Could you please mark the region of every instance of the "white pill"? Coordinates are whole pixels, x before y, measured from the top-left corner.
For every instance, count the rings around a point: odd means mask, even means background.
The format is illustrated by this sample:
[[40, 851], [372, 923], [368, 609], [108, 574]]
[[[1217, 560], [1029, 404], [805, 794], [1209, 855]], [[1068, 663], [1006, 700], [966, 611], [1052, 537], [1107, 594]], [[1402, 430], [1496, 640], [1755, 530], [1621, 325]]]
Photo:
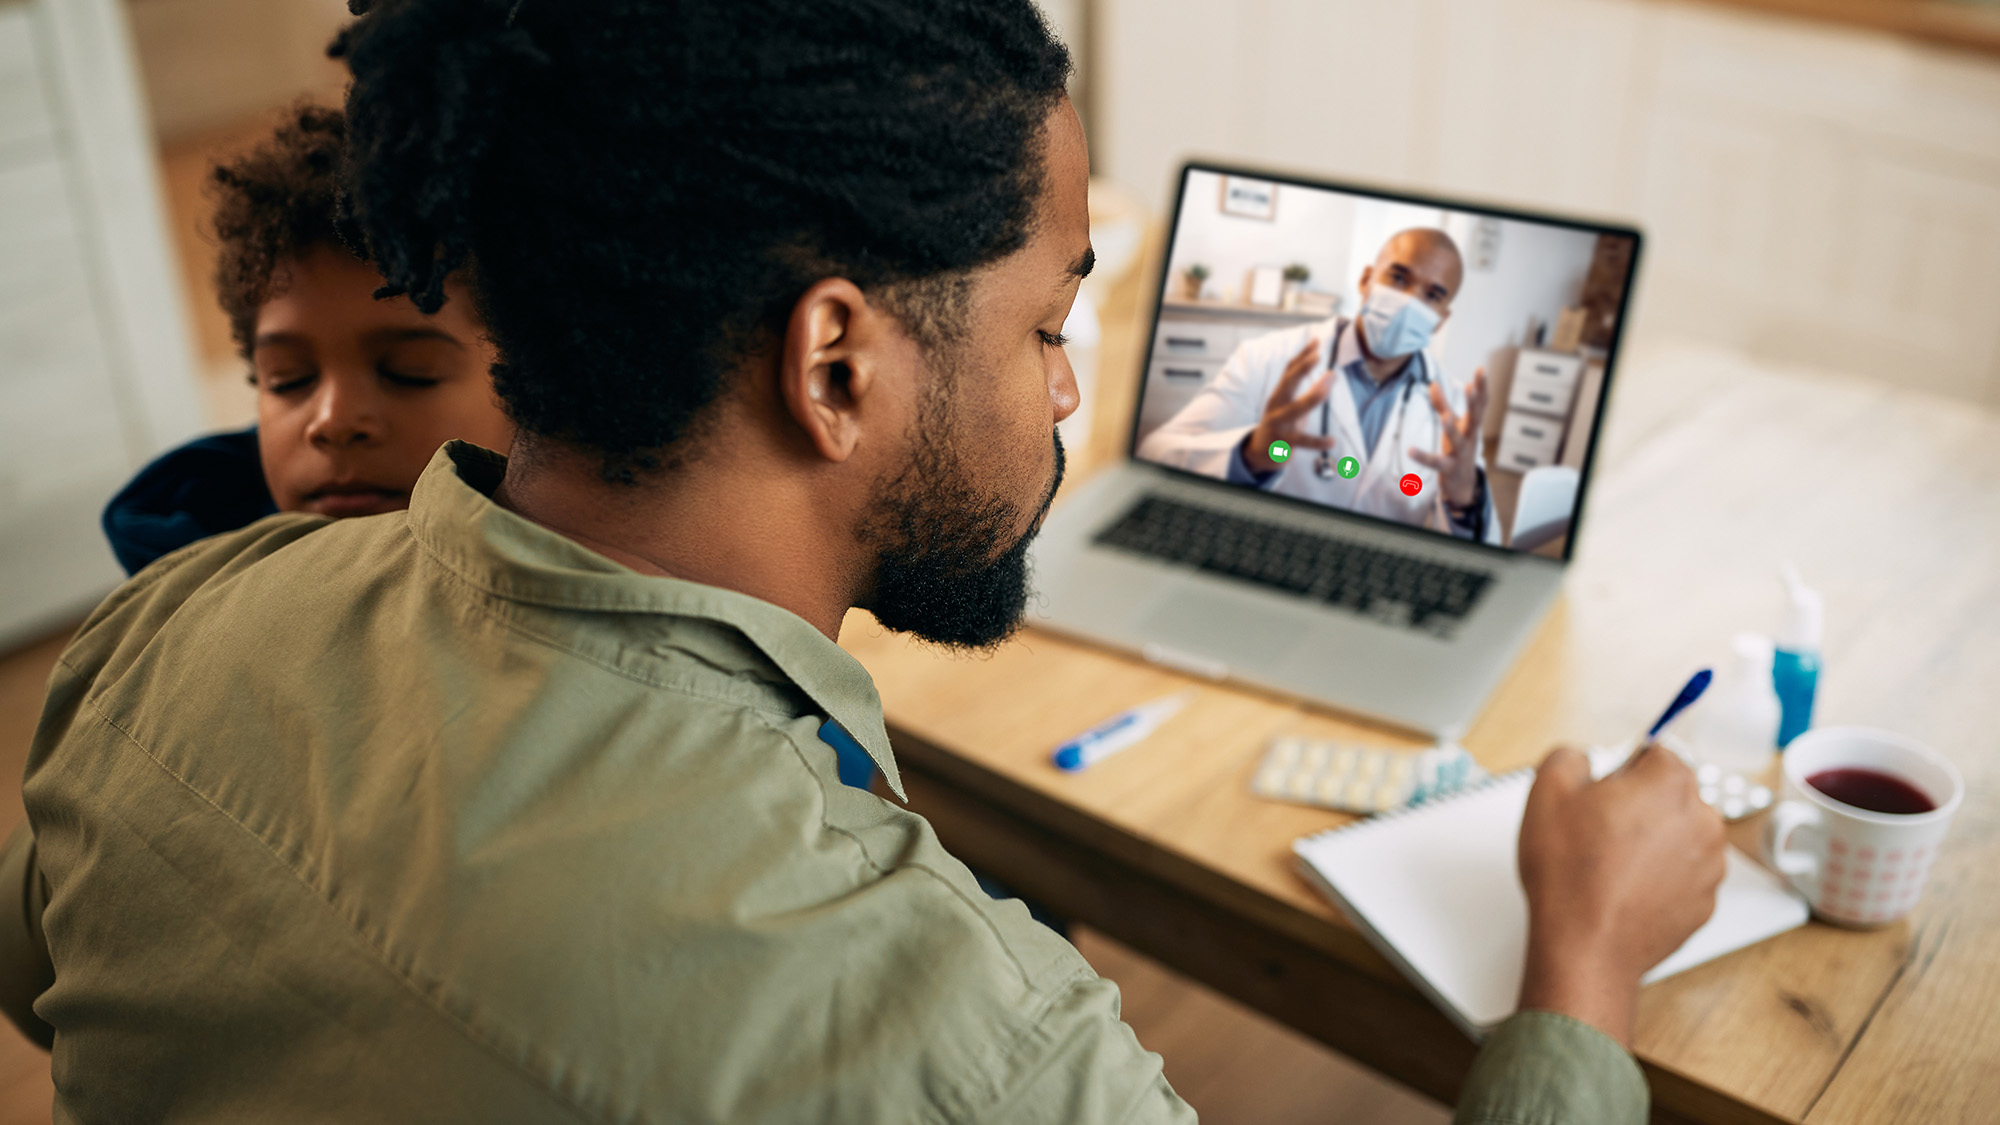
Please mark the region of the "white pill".
[[1760, 810], [1769, 806], [1772, 802], [1773, 796], [1771, 790], [1767, 787], [1761, 785], [1752, 788], [1747, 795], [1747, 801], [1751, 809]]
[[1720, 794], [1714, 785], [1703, 785], [1699, 790], [1698, 794], [1699, 798], [1704, 804], [1715, 805]]
[[1703, 786], [1713, 786], [1719, 781], [1722, 772], [1719, 766], [1713, 763], [1704, 763], [1697, 768], [1696, 773], [1697, 781]]
[[1733, 820], [1741, 817], [1747, 812], [1747, 806], [1745, 801], [1741, 796], [1732, 795], [1724, 799], [1720, 810], [1725, 819]]

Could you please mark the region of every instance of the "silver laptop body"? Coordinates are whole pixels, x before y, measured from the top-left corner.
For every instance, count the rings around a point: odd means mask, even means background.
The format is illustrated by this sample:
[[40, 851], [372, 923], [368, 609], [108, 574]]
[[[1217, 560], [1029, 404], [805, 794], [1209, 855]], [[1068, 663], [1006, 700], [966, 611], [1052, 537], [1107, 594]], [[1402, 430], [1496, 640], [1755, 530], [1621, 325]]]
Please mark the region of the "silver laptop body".
[[[1122, 463], [1099, 472], [1053, 509], [1034, 546], [1030, 623], [1112, 646], [1205, 677], [1239, 681], [1443, 739], [1463, 734], [1528, 640], [1560, 587], [1577, 526], [1638, 251], [1638, 231], [1202, 164], [1184, 167], [1172, 241], [1164, 258], [1145, 377]], [[1358, 247], [1376, 230], [1437, 214], [1467, 260], [1466, 280], [1452, 304], [1452, 320], [1464, 318], [1476, 285], [1488, 285], [1486, 322], [1518, 312], [1524, 302], [1561, 300], [1572, 273], [1581, 279], [1576, 299], [1601, 316], [1608, 286], [1617, 302], [1577, 361], [1596, 364], [1594, 383], [1536, 392], [1535, 362], [1568, 372], [1568, 357], [1474, 326], [1450, 346], [1487, 355], [1518, 349], [1511, 385], [1488, 408], [1507, 412], [1496, 450], [1489, 442], [1484, 467], [1489, 494], [1546, 497], [1550, 480], [1569, 484], [1575, 497], [1560, 520], [1513, 529], [1503, 545], [1460, 538], [1154, 463], [1139, 455], [1141, 441], [1220, 377], [1236, 348], [1202, 340], [1206, 324], [1225, 339], [1246, 340], [1286, 317], [1266, 304], [1235, 308], [1269, 279], [1254, 265], [1236, 301], [1191, 297], [1175, 244], [1196, 244], [1191, 223], [1269, 222], [1264, 211], [1311, 213], [1301, 195], [1324, 211], [1351, 200]], [[1268, 581], [1271, 563], [1247, 564], [1237, 552], [1275, 543], [1292, 552], [1288, 581]], [[1301, 311], [1286, 293], [1294, 324], [1327, 314], [1324, 300]], [[1296, 561], [1339, 559], [1339, 581]], [[1332, 320], [1341, 324], [1357, 312], [1351, 292]], [[1184, 527], [1206, 529], [1198, 547], [1185, 547]], [[1255, 253], [1270, 254], [1271, 230], [1251, 228], [1261, 240]], [[1312, 454], [1302, 451], [1281, 472], [1301, 472]], [[1356, 574], [1365, 574], [1374, 593], [1356, 595]], [[1540, 291], [1508, 278], [1543, 277]], [[1202, 246], [1219, 254], [1213, 229]], [[1444, 371], [1462, 384], [1471, 371]]]

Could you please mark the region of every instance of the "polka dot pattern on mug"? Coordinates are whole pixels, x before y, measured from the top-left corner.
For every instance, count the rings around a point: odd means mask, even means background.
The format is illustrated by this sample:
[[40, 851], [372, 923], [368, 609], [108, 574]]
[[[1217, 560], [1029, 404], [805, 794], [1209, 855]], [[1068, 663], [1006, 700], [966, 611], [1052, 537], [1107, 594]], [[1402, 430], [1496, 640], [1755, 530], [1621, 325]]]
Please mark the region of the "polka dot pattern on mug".
[[1929, 846], [1881, 851], [1869, 847], [1851, 848], [1840, 840], [1829, 841], [1829, 857], [1821, 876], [1820, 899], [1821, 911], [1855, 921], [1884, 922], [1907, 912], [1919, 898], [1931, 857]]

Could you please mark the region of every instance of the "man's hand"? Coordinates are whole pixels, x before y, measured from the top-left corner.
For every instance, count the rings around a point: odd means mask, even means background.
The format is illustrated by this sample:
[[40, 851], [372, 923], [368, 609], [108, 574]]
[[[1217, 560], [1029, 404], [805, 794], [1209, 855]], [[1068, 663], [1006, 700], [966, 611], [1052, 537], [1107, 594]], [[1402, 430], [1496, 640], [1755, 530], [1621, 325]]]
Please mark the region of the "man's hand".
[[1573, 749], [1557, 749], [1542, 763], [1528, 798], [1519, 841], [1519, 870], [1529, 903], [1529, 942], [1520, 1006], [1566, 1013], [1598, 1028], [1630, 1048], [1639, 977], [1677, 948], [1713, 913], [1716, 893], [1726, 871], [1723, 818], [1699, 800], [1694, 773], [1671, 752], [1651, 744], [1615, 773], [1593, 783], [1587, 758]]
[[1482, 368], [1477, 370], [1466, 390], [1465, 412], [1461, 415], [1450, 411], [1440, 384], [1433, 380], [1429, 387], [1429, 399], [1439, 420], [1442, 456], [1412, 446], [1408, 452], [1412, 460], [1439, 472], [1446, 502], [1457, 508], [1469, 507], [1477, 497], [1477, 459], [1487, 401], [1488, 389]]
[[1285, 440], [1295, 452], [1301, 450], [1327, 451], [1333, 449], [1334, 441], [1330, 435], [1316, 435], [1303, 432], [1307, 414], [1324, 402], [1331, 389], [1333, 374], [1331, 369], [1303, 395], [1297, 395], [1299, 385], [1317, 364], [1322, 342], [1314, 336], [1288, 363], [1266, 404], [1262, 418], [1246, 438], [1241, 451], [1245, 464], [1255, 474], [1275, 472], [1281, 465], [1269, 457], [1268, 450], [1274, 440]]

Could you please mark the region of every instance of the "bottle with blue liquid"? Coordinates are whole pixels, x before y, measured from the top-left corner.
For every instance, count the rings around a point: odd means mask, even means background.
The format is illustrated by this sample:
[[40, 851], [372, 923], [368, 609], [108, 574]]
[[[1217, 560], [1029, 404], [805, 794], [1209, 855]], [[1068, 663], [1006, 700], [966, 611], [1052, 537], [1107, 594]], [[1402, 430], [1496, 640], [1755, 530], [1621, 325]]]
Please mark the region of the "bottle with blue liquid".
[[1787, 608], [1782, 627], [1776, 636], [1771, 678], [1781, 707], [1777, 744], [1782, 749], [1811, 726], [1818, 677], [1821, 665], [1820, 648], [1823, 629], [1823, 598], [1819, 592], [1805, 586], [1796, 568], [1787, 563], [1783, 575], [1787, 591]]

